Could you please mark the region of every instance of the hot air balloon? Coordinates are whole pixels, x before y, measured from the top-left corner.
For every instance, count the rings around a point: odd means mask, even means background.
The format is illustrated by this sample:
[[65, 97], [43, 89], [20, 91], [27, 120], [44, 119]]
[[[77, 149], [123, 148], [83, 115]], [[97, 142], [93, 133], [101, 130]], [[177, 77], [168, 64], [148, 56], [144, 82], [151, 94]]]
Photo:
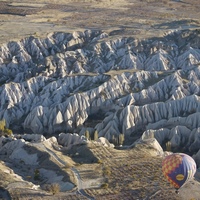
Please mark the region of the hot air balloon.
[[177, 193], [178, 193], [178, 189], [183, 186], [186, 182], [193, 178], [194, 175], [196, 171], [196, 164], [193, 158], [186, 154], [182, 153], [174, 153], [165, 157], [162, 163], [162, 168], [163, 174], [170, 184], [175, 187]]

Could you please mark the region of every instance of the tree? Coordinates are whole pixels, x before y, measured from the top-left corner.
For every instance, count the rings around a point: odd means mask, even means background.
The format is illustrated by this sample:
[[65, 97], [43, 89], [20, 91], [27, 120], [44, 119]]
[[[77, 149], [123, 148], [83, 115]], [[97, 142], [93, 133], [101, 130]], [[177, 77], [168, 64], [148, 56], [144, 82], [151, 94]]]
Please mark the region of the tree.
[[34, 180], [40, 180], [40, 171], [37, 169], [35, 169], [34, 174]]
[[88, 130], [86, 130], [85, 135], [85, 136], [89, 141], [90, 137], [90, 134]]
[[123, 145], [124, 141], [124, 134], [120, 134], [118, 137], [119, 143], [119, 145]]
[[119, 142], [118, 144], [118, 139], [113, 133], [111, 141], [115, 146], [118, 146]]
[[171, 142], [169, 141], [167, 142], [166, 142], [165, 146], [166, 144], [166, 151], [172, 151], [171, 144]]
[[98, 132], [99, 131], [95, 130], [94, 135], [94, 141], [98, 140]]

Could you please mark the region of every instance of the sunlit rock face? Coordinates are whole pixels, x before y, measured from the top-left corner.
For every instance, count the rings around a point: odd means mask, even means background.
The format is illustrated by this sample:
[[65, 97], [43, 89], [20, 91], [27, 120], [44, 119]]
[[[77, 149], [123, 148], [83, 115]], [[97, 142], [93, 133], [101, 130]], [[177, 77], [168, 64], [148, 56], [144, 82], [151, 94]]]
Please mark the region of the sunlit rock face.
[[0, 47], [0, 119], [5, 119], [8, 127], [19, 133], [20, 132], [50, 135], [63, 133], [77, 133], [83, 135], [85, 130], [90, 130], [91, 137], [96, 129], [99, 137], [104, 137], [110, 141], [121, 133], [130, 138], [137, 136], [146, 138], [155, 137], [160, 144], [164, 145], [167, 141], [171, 141], [171, 146], [176, 149], [183, 148], [190, 152], [199, 152], [199, 125], [200, 101], [199, 97], [200, 91], [200, 30], [189, 30], [174, 32], [160, 38], [154, 38], [140, 41], [133, 38], [125, 38], [121, 37], [113, 39], [106, 32], [87, 30], [83, 32], [65, 33], [51, 33], [44, 39], [29, 37], [17, 42], [10, 42]]
[[85, 136], [79, 136], [79, 135], [74, 133], [74, 134], [69, 133], [65, 134], [66, 133], [60, 133], [58, 139], [58, 144], [62, 145], [63, 146], [68, 148], [69, 149], [74, 145], [86, 144], [87, 142], [87, 138], [86, 140]]

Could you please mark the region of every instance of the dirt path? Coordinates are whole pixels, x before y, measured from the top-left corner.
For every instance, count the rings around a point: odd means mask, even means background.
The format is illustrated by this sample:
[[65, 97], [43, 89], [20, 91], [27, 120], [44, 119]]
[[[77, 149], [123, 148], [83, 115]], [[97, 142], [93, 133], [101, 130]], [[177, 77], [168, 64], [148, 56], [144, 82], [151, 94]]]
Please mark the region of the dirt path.
[[44, 145], [45, 148], [48, 153], [59, 163], [60, 163], [60, 165], [64, 167], [65, 165], [66, 167], [66, 162], [65, 162], [59, 158], [56, 154], [57, 153], [55, 153], [50, 149]]
[[77, 185], [78, 183], [77, 187], [78, 185], [78, 193], [84, 196], [90, 200], [95, 200], [95, 198], [88, 195], [84, 190], [85, 186], [84, 188], [84, 184], [86, 184], [86, 183], [82, 181], [84, 180], [82, 180], [80, 175], [77, 169], [73, 167], [73, 168], [70, 169], [73, 171], [73, 172], [77, 180]]
[[[85, 189], [87, 183], [82, 180], [80, 175], [78, 171], [75, 167], [71, 167], [73, 168], [70, 168], [77, 180], [77, 185], [78, 189], [77, 193], [83, 195], [85, 197], [90, 200], [94, 200], [94, 198], [88, 195], [84, 190], [84, 187]], [[65, 165], [66, 167], [66, 162], [65, 162], [56, 155], [56, 153], [55, 153], [45, 145], [44, 146], [45, 148], [48, 153], [59, 163], [60, 163], [60, 165], [64, 167]]]

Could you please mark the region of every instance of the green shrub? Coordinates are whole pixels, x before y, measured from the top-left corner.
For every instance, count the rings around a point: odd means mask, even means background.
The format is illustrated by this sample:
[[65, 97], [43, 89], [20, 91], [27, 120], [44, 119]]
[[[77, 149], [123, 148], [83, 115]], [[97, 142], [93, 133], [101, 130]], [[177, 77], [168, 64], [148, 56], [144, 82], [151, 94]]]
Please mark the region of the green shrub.
[[9, 136], [13, 133], [11, 129], [9, 129], [5, 128], [3, 132], [7, 135], [9, 135]]
[[111, 171], [110, 167], [104, 167], [103, 172], [104, 176], [110, 176], [111, 175]]
[[0, 121], [0, 136], [6, 136], [4, 135], [10, 136], [12, 134], [12, 130], [11, 130], [7, 128], [6, 127], [6, 123], [5, 119], [1, 120]]
[[60, 192], [60, 185], [58, 183], [55, 183], [51, 184], [45, 185], [44, 189], [48, 192], [50, 192], [54, 195]]
[[102, 164], [103, 162], [103, 161], [99, 159], [98, 158], [97, 163]]
[[40, 173], [38, 169], [37, 168], [34, 172], [34, 180], [40, 180]]
[[106, 189], [108, 188], [108, 183], [103, 183], [101, 186], [101, 188]]
[[3, 119], [4, 120], [0, 120], [0, 132], [3, 132], [5, 128], [6, 124], [5, 120]]

